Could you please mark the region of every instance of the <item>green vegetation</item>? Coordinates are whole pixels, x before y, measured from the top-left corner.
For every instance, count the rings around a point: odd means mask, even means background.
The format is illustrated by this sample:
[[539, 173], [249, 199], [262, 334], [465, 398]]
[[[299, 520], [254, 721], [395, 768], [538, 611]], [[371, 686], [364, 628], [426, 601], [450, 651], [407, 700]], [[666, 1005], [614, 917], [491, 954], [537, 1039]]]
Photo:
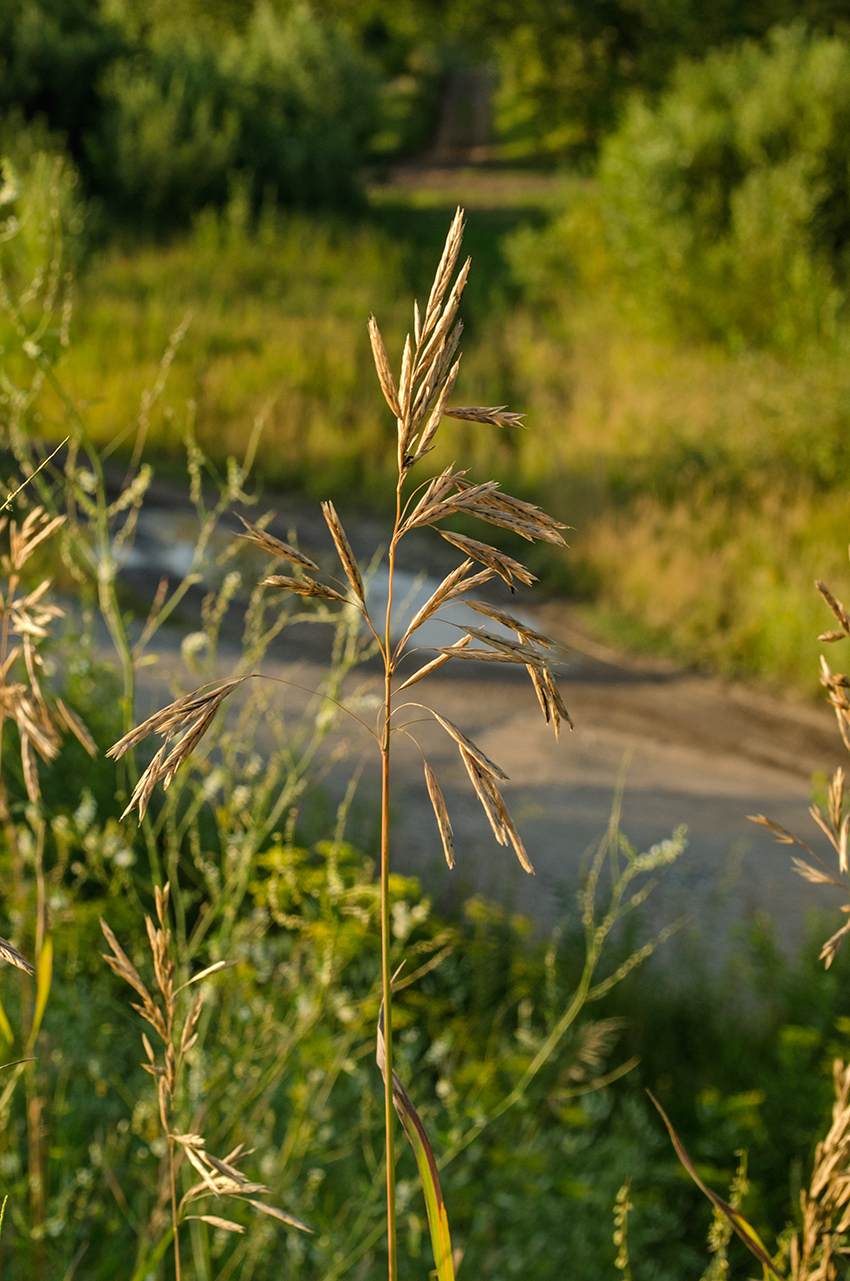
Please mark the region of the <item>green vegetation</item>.
[[[146, 760], [88, 761], [84, 723], [101, 751], [131, 728], [160, 629], [186, 599], [196, 570], [210, 577], [200, 623], [173, 662], [174, 695], [216, 678], [219, 632], [237, 606], [245, 620], [237, 674], [254, 670], [283, 628], [307, 621], [336, 629], [323, 695], [346, 702], [346, 680], [366, 654], [353, 614], [279, 603], [244, 543], [213, 556], [215, 524], [246, 486], [255, 452], [263, 480], [331, 498], [357, 492], [375, 506], [394, 470], [396, 422], [377, 406], [364, 319], [379, 298], [387, 346], [398, 349], [412, 291], [424, 300], [451, 193], [378, 188], [347, 219], [280, 208], [348, 199], [367, 133], [368, 82], [424, 48], [404, 7], [380, 57], [363, 53], [368, 14], [352, 10], [337, 28], [304, 10], [257, 10], [235, 3], [149, 7], [146, 21], [77, 4], [14, 13], [17, 88], [6, 103], [47, 123], [7, 117], [2, 192], [2, 408], [12, 491], [55, 439], [71, 442], [14, 500], [4, 589], [0, 673], [0, 859], [6, 935], [38, 968], [3, 987], [0, 1035], [14, 1064], [0, 1082], [0, 1163], [9, 1197], [0, 1245], [6, 1275], [170, 1276], [169, 1147], [224, 1155], [240, 1146], [258, 1198], [313, 1227], [310, 1237], [249, 1205], [208, 1203], [180, 1224], [187, 1264], [200, 1277], [370, 1277], [385, 1269], [381, 1089], [374, 1058], [380, 918], [391, 921], [389, 964], [408, 957], [395, 1007], [395, 1062], [444, 1161], [441, 1177], [464, 1270], [483, 1278], [610, 1275], [626, 1213], [634, 1275], [697, 1276], [709, 1214], [676, 1163], [643, 1090], [648, 1084], [668, 1109], [703, 1178], [721, 1188], [734, 1179], [738, 1148], [750, 1154], [743, 1210], [772, 1250], [784, 1248], [833, 1095], [830, 1060], [847, 1055], [849, 956], [824, 973], [812, 953], [790, 963], [761, 922], [722, 965], [682, 935], [674, 964], [645, 983], [631, 962], [647, 939], [638, 913], [613, 928], [598, 963], [600, 990], [564, 1024], [599, 938], [580, 918], [608, 903], [587, 879], [552, 939], [479, 899], [442, 921], [415, 881], [391, 875], [382, 913], [369, 834], [353, 834], [350, 802], [331, 814], [314, 782], [335, 718], [320, 701], [282, 722], [266, 690], [241, 695], [136, 829], [121, 816]], [[457, 180], [481, 195], [467, 238], [477, 266], [465, 304], [464, 402], [526, 407], [535, 431], [488, 436], [474, 421], [444, 423], [433, 469], [459, 458], [577, 524], [570, 560], [535, 560], [539, 573], [583, 596], [594, 624], [716, 667], [807, 688], [823, 614], [809, 578], [842, 581], [848, 471], [843, 172], [837, 167], [847, 46], [795, 30], [691, 67], [655, 105], [634, 106], [602, 150], [599, 175], [491, 197], [473, 174]], [[190, 574], [158, 600], [139, 637], [117, 577], [151, 478], [144, 451], [187, 474], [200, 535]], [[184, 984], [211, 965], [194, 1015], [191, 987], [174, 996], [178, 1042], [198, 1036], [174, 1064], [141, 1047], [126, 988], [101, 962], [100, 915], [150, 988], [166, 953]], [[544, 140], [534, 111], [514, 117], [552, 154], [595, 141], [630, 83], [661, 89], [642, 60], [617, 58], [624, 75], [591, 104], [594, 118]], [[400, 1278], [430, 1269], [425, 1213], [411, 1152], [399, 1158]], [[675, 839], [640, 857], [612, 827], [597, 853], [596, 872], [660, 868], [681, 850]], [[75, 134], [42, 91], [58, 59], [77, 88]], [[77, 599], [65, 625], [35, 596], [49, 564]], [[172, 936], [152, 962], [143, 917], [157, 910]], [[101, 465], [111, 455], [130, 467], [121, 496], [106, 493]], [[140, 242], [126, 228], [144, 206], [146, 224], [185, 230]], [[822, 133], [790, 119], [771, 134], [780, 104], [811, 113]], [[764, 235], [774, 190], [796, 198]], [[49, 128], [65, 130], [79, 169], [60, 156]], [[297, 87], [292, 48], [316, 53]], [[525, 106], [544, 80], [529, 53]], [[98, 172], [118, 175], [93, 214]], [[106, 628], [115, 654], [104, 662], [94, 640]], [[674, 288], [660, 244], [679, 252]], [[744, 125], [729, 108], [733, 90], [747, 100]], [[720, 139], [729, 167], [706, 159]], [[160, 1060], [169, 1098], [156, 1097]], [[82, 237], [84, 214], [102, 240]], [[733, 1241], [732, 1268], [749, 1266]]]
[[629, 287], [652, 313], [665, 312], [675, 332], [727, 343], [730, 347], [768, 346], [791, 352], [811, 342], [830, 342], [844, 318], [850, 207], [844, 145], [850, 116], [850, 45], [839, 39], [809, 38], [801, 26], [773, 31], [765, 48], [748, 42], [709, 56], [703, 63], [683, 63], [655, 108], [636, 100], [617, 132], [605, 142], [600, 164], [601, 198], [612, 256]]
[[[569, 555], [535, 562], [548, 583], [582, 597], [593, 610], [592, 624], [639, 646], [648, 645], [722, 671], [813, 689], [822, 608], [810, 585], [820, 575], [843, 581], [848, 375], [841, 342], [813, 345], [796, 354], [679, 340], [652, 311], [632, 299], [614, 266], [594, 186], [573, 181], [568, 212], [546, 223], [549, 211], [531, 206], [471, 209], [468, 242], [476, 267], [465, 302], [464, 397], [481, 404], [523, 404], [533, 431], [489, 436], [472, 423], [448, 423], [434, 460], [442, 466], [461, 456], [553, 510], [575, 527]], [[63, 379], [87, 413], [94, 438], [111, 450], [131, 449], [126, 433], [174, 331], [190, 316], [171, 366], [167, 394], [150, 410], [149, 439], [165, 458], [177, 460], [188, 406], [200, 441], [220, 463], [244, 440], [257, 414], [266, 421], [258, 468], [267, 483], [347, 502], [354, 491], [370, 502], [382, 501], [393, 422], [373, 397], [365, 320], [376, 294], [388, 299], [383, 312], [388, 344], [399, 340], [406, 319], [403, 298], [428, 292], [425, 263], [437, 253], [453, 192], [419, 200], [376, 188], [372, 212], [355, 223], [266, 213], [255, 224], [238, 192], [222, 215], [201, 215], [191, 236], [160, 247], [109, 248], [90, 260], [80, 274]], [[60, 440], [65, 412], [46, 387], [39, 397], [37, 431]], [[459, 195], [475, 195], [475, 179], [459, 178]]]
[[368, 142], [378, 125], [376, 87], [371, 71], [336, 26], [319, 21], [306, 6], [289, 7], [282, 15], [269, 4], [260, 5], [234, 30], [207, 23], [179, 22], [179, 12], [150, 21], [133, 6], [107, 17], [95, 5], [7, 5], [2, 22], [6, 62], [0, 73], [0, 96], [10, 114], [6, 134], [19, 131], [28, 117], [65, 139], [89, 197], [95, 198], [108, 225], [123, 224], [149, 230], [185, 225], [194, 211], [225, 203], [235, 183], [257, 207], [264, 201], [303, 207], [351, 204]]

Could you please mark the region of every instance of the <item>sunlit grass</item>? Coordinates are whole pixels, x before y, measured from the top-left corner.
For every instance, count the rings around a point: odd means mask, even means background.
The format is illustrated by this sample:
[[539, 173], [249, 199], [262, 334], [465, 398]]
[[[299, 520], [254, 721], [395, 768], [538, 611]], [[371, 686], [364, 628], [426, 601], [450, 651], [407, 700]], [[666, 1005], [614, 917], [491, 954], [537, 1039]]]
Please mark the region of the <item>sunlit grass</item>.
[[[631, 644], [658, 648], [731, 675], [752, 675], [810, 690], [821, 608], [810, 584], [817, 573], [842, 582], [842, 546], [850, 530], [845, 492], [850, 476], [850, 365], [837, 347], [790, 357], [688, 344], [646, 322], [614, 287], [589, 235], [579, 272], [551, 272], [537, 236], [516, 230], [545, 221], [552, 193], [520, 188], [512, 209], [501, 186], [482, 184], [479, 207], [470, 209], [468, 242], [479, 272], [464, 302], [464, 395], [471, 403], [523, 405], [533, 431], [490, 434], [470, 423], [451, 423], [434, 455], [436, 466], [461, 457], [547, 506], [573, 527], [570, 558], [541, 566], [549, 582], [591, 601], [590, 624], [622, 635]], [[150, 442], [162, 455], [179, 457], [186, 416], [192, 416], [200, 442], [220, 461], [241, 449], [256, 415], [266, 416], [259, 473], [271, 485], [356, 503], [380, 502], [394, 424], [373, 395], [366, 323], [373, 298], [381, 297], [388, 344], [398, 343], [409, 322], [405, 298], [428, 289], [423, 272], [455, 194], [470, 195], [470, 174], [461, 174], [458, 194], [444, 177], [436, 191], [381, 188], [357, 224], [299, 216], [267, 218], [252, 232], [237, 209], [201, 219], [192, 235], [169, 245], [106, 250], [81, 272], [71, 346], [62, 372], [102, 444], [121, 442], [177, 325], [191, 312], [188, 331], [175, 357], [166, 395], [151, 417]], [[59, 434], [60, 412], [45, 399], [45, 432]], [[534, 254], [543, 262], [543, 280], [528, 268]], [[558, 179], [553, 188], [562, 202], [571, 188]]]

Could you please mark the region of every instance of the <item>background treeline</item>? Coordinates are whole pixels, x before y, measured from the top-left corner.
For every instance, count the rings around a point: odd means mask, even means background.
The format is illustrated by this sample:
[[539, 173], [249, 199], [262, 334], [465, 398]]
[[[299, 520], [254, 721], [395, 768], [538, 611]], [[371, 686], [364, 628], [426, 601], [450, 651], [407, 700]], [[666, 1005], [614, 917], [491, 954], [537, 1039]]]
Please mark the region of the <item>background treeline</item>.
[[271, 198], [289, 206], [350, 203], [358, 170], [368, 159], [423, 151], [434, 137], [445, 79], [457, 68], [490, 67], [497, 156], [549, 162], [592, 158], [636, 89], [656, 96], [667, 85], [678, 61], [748, 38], [762, 41], [775, 26], [794, 20], [828, 36], [850, 31], [848, 7], [833, 0], [706, 6], [692, 0], [649, 6], [613, 0], [483, 4], [478, 0], [327, 0], [309, 6], [287, 0], [221, 0], [217, 3], [109, 0], [8, 0], [0, 14], [0, 109], [15, 122], [39, 120], [64, 141], [87, 187], [113, 215], [178, 222], [209, 203], [224, 204], [234, 175], [244, 175], [256, 204]]

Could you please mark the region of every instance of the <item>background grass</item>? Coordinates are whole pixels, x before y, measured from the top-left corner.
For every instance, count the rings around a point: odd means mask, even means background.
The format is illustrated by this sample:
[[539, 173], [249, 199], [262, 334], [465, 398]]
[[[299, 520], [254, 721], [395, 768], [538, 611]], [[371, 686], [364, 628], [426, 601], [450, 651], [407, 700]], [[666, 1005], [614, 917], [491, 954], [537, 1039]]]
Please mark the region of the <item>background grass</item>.
[[[814, 692], [818, 633], [827, 623], [811, 582], [818, 575], [842, 589], [847, 521], [845, 488], [850, 472], [847, 438], [850, 380], [843, 345], [810, 346], [797, 354], [742, 350], [665, 333], [625, 290], [613, 270], [588, 182], [559, 180], [529, 197], [461, 173], [456, 191], [470, 203], [468, 245], [476, 264], [464, 304], [465, 352], [457, 401], [522, 406], [534, 431], [488, 434], [469, 423], [448, 423], [433, 462], [439, 467], [461, 456], [547, 506], [573, 527], [568, 554], [534, 561], [548, 586], [585, 602], [590, 625], [629, 646], [656, 648], [728, 675], [743, 675]], [[170, 372], [167, 396], [151, 415], [149, 442], [163, 460], [178, 459], [187, 417], [218, 464], [241, 449], [257, 414], [266, 418], [258, 472], [271, 487], [367, 505], [382, 502], [387, 447], [395, 429], [387, 411], [375, 401], [365, 322], [375, 298], [389, 350], [399, 350], [409, 319], [401, 299], [423, 292], [455, 193], [442, 187], [377, 187], [370, 212], [356, 221], [266, 213], [256, 225], [238, 196], [223, 214], [204, 213], [191, 235], [163, 244], [113, 246], [92, 256], [81, 268], [70, 350], [61, 372], [102, 447], [118, 451], [176, 327], [190, 316]], [[38, 408], [46, 437], [62, 432], [64, 410], [45, 392]]]

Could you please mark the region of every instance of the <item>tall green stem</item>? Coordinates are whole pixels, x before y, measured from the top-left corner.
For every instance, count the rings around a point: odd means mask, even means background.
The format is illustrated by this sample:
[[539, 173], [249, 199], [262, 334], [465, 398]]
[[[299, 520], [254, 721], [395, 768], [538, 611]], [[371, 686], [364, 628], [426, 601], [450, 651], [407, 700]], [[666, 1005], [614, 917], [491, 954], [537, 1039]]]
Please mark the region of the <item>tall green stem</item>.
[[381, 881], [382, 981], [382, 990], [384, 1010], [384, 1029], [386, 1061], [385, 1072], [385, 1121], [386, 1143], [388, 1239], [388, 1281], [396, 1281], [397, 1271], [396, 1215], [395, 1204], [395, 1173], [394, 1110], [392, 1090], [393, 1069], [392, 1006], [390, 959], [389, 902], [388, 800], [389, 796], [389, 764], [388, 722], [382, 753]]

